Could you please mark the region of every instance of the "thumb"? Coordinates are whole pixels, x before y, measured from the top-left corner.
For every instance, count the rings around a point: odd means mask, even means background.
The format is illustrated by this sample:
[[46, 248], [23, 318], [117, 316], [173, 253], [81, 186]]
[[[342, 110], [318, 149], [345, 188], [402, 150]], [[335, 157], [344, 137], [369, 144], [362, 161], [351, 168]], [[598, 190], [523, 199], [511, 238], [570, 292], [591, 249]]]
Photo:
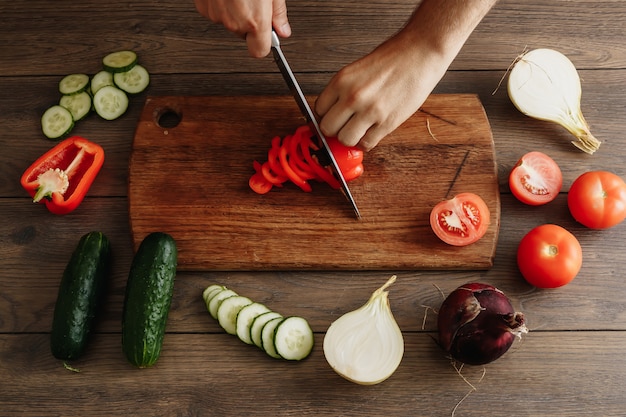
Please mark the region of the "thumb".
[[278, 35], [285, 38], [291, 36], [291, 28], [287, 17], [287, 13], [286, 0], [275, 0], [273, 3], [273, 12], [272, 23], [273, 27]]

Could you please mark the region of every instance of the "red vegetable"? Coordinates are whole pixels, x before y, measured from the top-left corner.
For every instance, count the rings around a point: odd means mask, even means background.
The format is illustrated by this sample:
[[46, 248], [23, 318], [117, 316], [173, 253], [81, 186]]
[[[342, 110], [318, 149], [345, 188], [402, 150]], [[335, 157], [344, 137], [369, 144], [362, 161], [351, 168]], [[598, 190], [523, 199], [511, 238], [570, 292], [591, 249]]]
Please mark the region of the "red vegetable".
[[456, 246], [464, 246], [475, 242], [484, 236], [488, 228], [490, 221], [490, 212], [486, 204], [479, 195], [471, 193], [460, 193], [451, 199], [439, 202], [431, 211], [430, 218], [430, 225], [435, 234], [443, 241], [448, 244]]
[[104, 162], [104, 151], [100, 146], [81, 137], [73, 136], [59, 143], [36, 160], [23, 174], [21, 178], [21, 185], [33, 198], [33, 202], [43, 202], [51, 213], [58, 214], [67, 214], [74, 210], [82, 201]]
[[553, 201], [558, 195], [562, 186], [562, 173], [557, 163], [551, 158], [545, 154], [540, 152], [534, 151], [526, 154], [520, 159], [512, 170], [509, 176], [509, 185], [512, 192], [515, 197], [522, 202], [529, 205], [541, 205]]
[[[312, 133], [309, 126], [305, 125], [298, 128], [293, 135], [289, 135], [282, 139], [278, 136], [273, 138], [268, 154], [268, 159], [264, 164], [254, 160], [253, 166], [255, 170], [249, 181], [249, 185], [256, 193], [263, 194], [268, 192], [275, 186], [282, 186], [285, 182], [290, 181], [306, 192], [313, 191], [309, 181], [314, 180], [327, 183], [334, 189], [340, 188], [339, 182], [334, 176], [330, 168], [320, 163], [315, 153], [319, 149], [312, 139]], [[363, 173], [363, 152], [355, 147], [347, 147], [343, 145], [335, 138], [327, 138], [328, 144], [346, 181], [354, 180]]]
[[568, 195], [568, 206], [571, 213], [577, 221], [587, 227], [595, 229], [604, 229], [612, 227], [622, 222], [626, 217], [626, 184], [622, 178], [610, 172], [604, 171], [591, 171], [580, 175], [571, 186]]
[[471, 365], [480, 365], [489, 363], [501, 357], [510, 347], [516, 337], [528, 332], [523, 313], [515, 312], [509, 300], [504, 293], [491, 285], [479, 283], [469, 283], [459, 287], [445, 299], [439, 311], [438, 316], [439, 345], [454, 359], [460, 362]]
[[517, 261], [519, 269], [526, 281], [539, 288], [555, 288], [563, 286], [573, 280], [580, 270], [582, 265], [582, 249], [580, 243], [574, 235], [562, 227], [554, 224], [544, 224], [534, 228], [523, 237], [519, 244], [517, 252]]

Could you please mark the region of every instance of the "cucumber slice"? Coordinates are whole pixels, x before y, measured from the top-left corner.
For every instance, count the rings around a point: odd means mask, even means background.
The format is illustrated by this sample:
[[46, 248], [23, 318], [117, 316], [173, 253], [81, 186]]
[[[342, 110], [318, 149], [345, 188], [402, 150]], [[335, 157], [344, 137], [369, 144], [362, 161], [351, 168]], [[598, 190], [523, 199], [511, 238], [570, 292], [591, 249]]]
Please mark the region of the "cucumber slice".
[[211, 299], [209, 303], [208, 310], [211, 316], [215, 319], [217, 319], [217, 312], [223, 300], [229, 297], [238, 295], [237, 293], [229, 289], [224, 289], [224, 290], [214, 295]]
[[113, 75], [109, 71], [102, 70], [94, 75], [91, 80], [91, 94], [96, 94], [102, 87], [107, 86], [114, 86]]
[[128, 97], [124, 91], [112, 86], [104, 86], [93, 96], [93, 103], [95, 110], [99, 116], [106, 120], [114, 120], [124, 114], [128, 107], [129, 101]]
[[242, 308], [237, 315], [236, 320], [236, 334], [241, 341], [247, 344], [253, 344], [250, 334], [251, 326], [256, 317], [264, 313], [270, 312], [269, 308], [260, 303], [254, 302]]
[[277, 359], [281, 357], [276, 350], [274, 342], [275, 332], [276, 329], [283, 320], [286, 320], [282, 317], [277, 317], [269, 321], [263, 326], [261, 340], [262, 338], [262, 348], [269, 356]]
[[131, 70], [124, 72], [120, 72], [113, 74], [113, 80], [116, 86], [121, 89], [130, 94], [137, 94], [145, 90], [149, 84], [150, 78], [148, 71], [142, 65], [136, 64]]
[[69, 95], [63, 95], [60, 100], [59, 104], [69, 110], [75, 122], [81, 120], [88, 115], [92, 108], [92, 99], [90, 95], [85, 91], [77, 94]]
[[76, 94], [86, 91], [89, 85], [89, 76], [85, 74], [71, 74], [64, 77], [59, 83], [59, 90], [61, 94], [65, 95], [69, 95]]
[[217, 311], [217, 319], [220, 325], [228, 334], [237, 335], [237, 315], [244, 307], [252, 303], [252, 300], [243, 296], [232, 296], [223, 300]]
[[207, 307], [212, 297], [218, 293], [219, 292], [226, 289], [226, 287], [217, 284], [213, 284], [206, 288], [203, 292], [202, 297]]
[[285, 319], [276, 327], [274, 337], [274, 346], [278, 355], [284, 359], [291, 360], [300, 360], [306, 358], [312, 350], [314, 343], [314, 338], [313, 333], [308, 323], [304, 318], [293, 316]]
[[262, 330], [265, 324], [271, 320], [275, 318], [282, 318], [281, 314], [273, 311], [269, 311], [258, 316], [254, 319], [250, 329], [250, 337], [254, 345], [262, 349]]
[[104, 70], [114, 73], [120, 72], [124, 72], [128, 71], [134, 67], [137, 63], [137, 56], [135, 52], [127, 50], [110, 53], [103, 58], [103, 66]]
[[45, 136], [50, 139], [58, 139], [70, 133], [74, 125], [74, 120], [70, 111], [61, 105], [54, 105], [46, 110], [42, 116], [41, 120], [42, 130]]

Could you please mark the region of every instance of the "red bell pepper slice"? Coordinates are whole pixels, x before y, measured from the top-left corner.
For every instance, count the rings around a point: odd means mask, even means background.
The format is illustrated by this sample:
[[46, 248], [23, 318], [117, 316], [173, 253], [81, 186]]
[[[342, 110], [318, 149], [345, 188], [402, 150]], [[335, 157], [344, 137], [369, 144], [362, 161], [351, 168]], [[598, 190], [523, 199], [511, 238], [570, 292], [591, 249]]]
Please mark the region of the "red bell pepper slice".
[[79, 206], [98, 173], [104, 161], [104, 151], [102, 147], [79, 136], [73, 136], [62, 141], [38, 158], [23, 174], [21, 178], [21, 185], [33, 198], [33, 202], [43, 202], [50, 212], [60, 215], [70, 213]]
[[[268, 160], [262, 164], [257, 161], [252, 162], [255, 172], [250, 179], [249, 184], [254, 191], [260, 194], [268, 193], [275, 185], [281, 187], [285, 182], [290, 181], [300, 187], [303, 191], [310, 192], [312, 188], [308, 181], [313, 180], [324, 182], [333, 188], [340, 188], [340, 184], [333, 174], [330, 167], [322, 166], [314, 152], [319, 150], [318, 146], [313, 142], [311, 131], [307, 124], [298, 128], [293, 135], [287, 135], [284, 139], [276, 135], [271, 142], [271, 147], [268, 152]], [[338, 138], [327, 138], [329, 146], [346, 180], [350, 181], [363, 174], [363, 151], [353, 147], [347, 147], [339, 143]]]
[[303, 155], [305, 159], [308, 163], [310, 167], [314, 170], [318, 178], [322, 181], [328, 183], [331, 187], [338, 190], [341, 186], [339, 182], [335, 177], [330, 169], [321, 165], [317, 159], [317, 157], [314, 157], [311, 153], [311, 149], [316, 151], [320, 149], [314, 144], [311, 138], [307, 136], [301, 143], [301, 148]]
[[311, 185], [295, 171], [289, 163], [288, 158], [288, 153], [290, 144], [292, 137], [288, 136], [283, 139], [283, 143], [280, 149], [279, 154], [280, 163], [288, 178], [305, 192], [311, 192], [312, 190]]

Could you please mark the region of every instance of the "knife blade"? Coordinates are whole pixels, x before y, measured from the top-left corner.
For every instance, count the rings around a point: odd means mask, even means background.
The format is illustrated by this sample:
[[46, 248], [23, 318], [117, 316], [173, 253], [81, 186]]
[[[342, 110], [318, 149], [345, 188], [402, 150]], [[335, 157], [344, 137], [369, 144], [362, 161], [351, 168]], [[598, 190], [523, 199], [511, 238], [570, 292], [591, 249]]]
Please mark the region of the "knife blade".
[[328, 145], [325, 135], [322, 133], [317, 120], [303, 93], [301, 88], [292, 71], [281, 49], [278, 35], [272, 30], [272, 39], [271, 48], [276, 63], [283, 77], [294, 97], [302, 113], [312, 127], [321, 147], [325, 150], [334, 175], [339, 181], [343, 193], [352, 206], [357, 219], [361, 220], [361, 214], [352, 195], [345, 179], [341, 172], [336, 160]]

